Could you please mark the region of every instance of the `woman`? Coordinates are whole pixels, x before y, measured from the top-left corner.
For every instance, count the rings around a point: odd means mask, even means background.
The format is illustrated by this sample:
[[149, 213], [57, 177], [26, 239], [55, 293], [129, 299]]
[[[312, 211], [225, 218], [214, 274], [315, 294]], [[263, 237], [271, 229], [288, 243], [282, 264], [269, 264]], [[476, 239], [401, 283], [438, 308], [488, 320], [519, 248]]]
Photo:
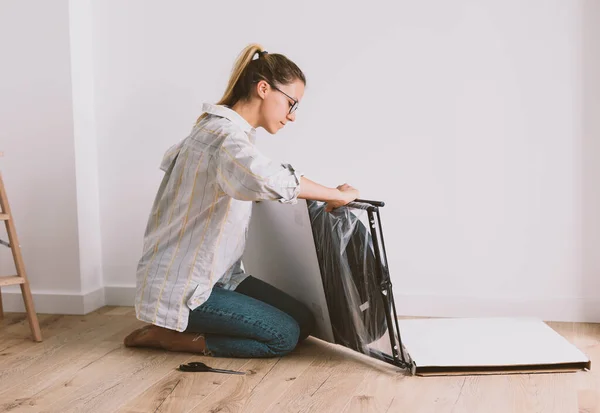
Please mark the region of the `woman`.
[[304, 177], [290, 165], [272, 161], [259, 152], [254, 144], [256, 129], [260, 126], [273, 135], [296, 118], [296, 110], [303, 96], [306, 80], [298, 66], [281, 54], [270, 54], [254, 43], [246, 47], [237, 59], [224, 96], [216, 105], [206, 104], [189, 136], [166, 152], [160, 168], [166, 173], [156, 196], [145, 233], [143, 253], [138, 265], [135, 307], [137, 318], [150, 324], [131, 333], [124, 341], [128, 347], [151, 347], [223, 357], [273, 357], [285, 355], [310, 334], [314, 324], [313, 316], [304, 305], [276, 288], [245, 273], [240, 267], [253, 201], [266, 200], [294, 203], [300, 198], [327, 202], [326, 210], [331, 211], [358, 198], [358, 191], [346, 184], [333, 188], [324, 187]]

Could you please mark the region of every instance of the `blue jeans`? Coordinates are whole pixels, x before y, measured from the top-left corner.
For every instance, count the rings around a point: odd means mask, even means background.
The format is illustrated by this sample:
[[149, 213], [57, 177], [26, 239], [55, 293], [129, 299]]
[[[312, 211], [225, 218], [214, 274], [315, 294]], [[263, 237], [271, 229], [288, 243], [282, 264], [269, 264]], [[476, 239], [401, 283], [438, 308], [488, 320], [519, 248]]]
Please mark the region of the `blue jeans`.
[[267, 283], [249, 275], [234, 291], [215, 286], [208, 300], [190, 312], [187, 332], [204, 333], [206, 340], [207, 354], [219, 357], [239, 357], [244, 358], [277, 357], [285, 355], [294, 349], [298, 343], [309, 336], [314, 326], [314, 317], [306, 306], [290, 296]]

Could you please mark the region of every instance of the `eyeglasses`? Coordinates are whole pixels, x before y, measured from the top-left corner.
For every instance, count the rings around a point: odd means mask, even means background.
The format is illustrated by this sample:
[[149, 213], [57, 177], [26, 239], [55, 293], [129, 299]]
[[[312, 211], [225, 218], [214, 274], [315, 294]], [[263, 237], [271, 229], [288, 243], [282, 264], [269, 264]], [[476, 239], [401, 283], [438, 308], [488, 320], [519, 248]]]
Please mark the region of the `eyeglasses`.
[[294, 102], [291, 106], [289, 111], [289, 115], [290, 114], [294, 113], [297, 109], [299, 105], [299, 102], [294, 98], [290, 96], [275, 86], [271, 85], [274, 89], [282, 93], [287, 97]]

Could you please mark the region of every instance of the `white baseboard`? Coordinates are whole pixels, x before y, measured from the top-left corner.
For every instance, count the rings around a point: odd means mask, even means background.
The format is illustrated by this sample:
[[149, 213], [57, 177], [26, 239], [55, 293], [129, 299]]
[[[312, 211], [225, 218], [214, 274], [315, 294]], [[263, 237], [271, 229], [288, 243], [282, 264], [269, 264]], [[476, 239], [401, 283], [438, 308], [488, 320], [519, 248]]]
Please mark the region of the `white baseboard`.
[[[548, 321], [583, 322], [600, 322], [600, 299], [573, 298], [565, 297], [553, 299], [547, 298], [477, 297], [470, 297], [408, 294], [397, 291], [394, 295], [398, 316], [453, 317], [533, 317]], [[37, 313], [58, 314], [86, 314], [106, 305], [117, 306], [134, 306], [135, 286], [108, 286], [86, 294], [42, 293], [32, 292]], [[24, 312], [24, 307], [20, 290], [12, 291], [2, 290], [2, 296], [5, 312]]]
[[105, 294], [105, 288], [100, 288], [92, 292], [84, 295], [83, 296], [83, 314], [87, 314], [93, 311], [106, 305]]
[[[101, 288], [85, 294], [75, 293], [39, 292], [32, 291], [33, 300], [36, 313], [41, 314], [57, 314], [80, 315], [87, 314], [105, 305], [105, 295], [104, 288]], [[3, 307], [5, 312], [24, 312], [25, 310], [23, 299], [20, 289], [14, 290], [2, 289], [2, 295]]]
[[583, 322], [590, 322], [595, 323], [600, 322], [600, 299], [591, 299], [579, 297], [539, 298], [489, 297], [470, 297], [430, 295], [403, 294], [399, 292], [394, 292], [395, 305], [399, 316], [452, 317], [534, 317], [546, 321]]
[[[80, 315], [87, 314], [97, 309], [107, 305], [122, 306], [134, 306], [135, 286], [107, 286], [85, 294], [57, 292], [40, 292], [32, 291], [32, 294], [36, 313], [43, 314], [57, 314]], [[19, 288], [11, 287], [6, 287], [1, 290], [3, 307], [5, 312], [24, 312], [25, 310], [23, 299]]]

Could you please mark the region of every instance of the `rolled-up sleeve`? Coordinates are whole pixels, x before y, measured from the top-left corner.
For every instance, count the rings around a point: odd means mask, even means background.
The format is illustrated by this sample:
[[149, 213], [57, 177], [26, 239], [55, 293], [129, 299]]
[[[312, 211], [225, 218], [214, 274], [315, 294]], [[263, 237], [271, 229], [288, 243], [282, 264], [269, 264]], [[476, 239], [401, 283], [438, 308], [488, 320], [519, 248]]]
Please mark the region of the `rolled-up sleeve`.
[[277, 200], [283, 203], [296, 203], [300, 190], [300, 179], [302, 175], [290, 165], [273, 161], [261, 153], [248, 139], [246, 135], [242, 134], [232, 134], [226, 137], [216, 154], [217, 166], [217, 182], [224, 192], [235, 199], [252, 201], [267, 200]]

